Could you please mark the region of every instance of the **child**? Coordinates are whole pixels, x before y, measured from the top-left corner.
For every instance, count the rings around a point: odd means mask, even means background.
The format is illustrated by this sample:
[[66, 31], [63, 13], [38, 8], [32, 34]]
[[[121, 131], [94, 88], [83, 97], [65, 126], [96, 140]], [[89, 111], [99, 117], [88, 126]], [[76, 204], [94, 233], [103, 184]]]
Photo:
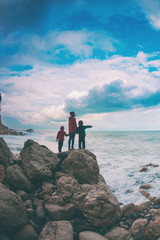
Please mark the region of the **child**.
[[[74, 144], [75, 134], [77, 130], [77, 125], [75, 116], [75, 112], [70, 112], [69, 123], [69, 135], [68, 148], [69, 150], [72, 149], [73, 151], [74, 147]], [[70, 146], [71, 144], [71, 148], [70, 149]]]
[[85, 130], [86, 128], [90, 128], [93, 127], [89, 125], [85, 126], [84, 127], [83, 122], [81, 119], [78, 123], [79, 127], [77, 128], [77, 132], [75, 133], [79, 134], [79, 148], [81, 148], [81, 143], [83, 147], [83, 149], [85, 149], [85, 137], [86, 135]]
[[61, 125], [60, 130], [57, 134], [56, 140], [58, 141], [58, 149], [60, 153], [61, 151], [63, 146], [64, 136], [69, 136], [69, 134], [66, 134], [65, 130], [64, 132], [64, 126], [62, 126]]

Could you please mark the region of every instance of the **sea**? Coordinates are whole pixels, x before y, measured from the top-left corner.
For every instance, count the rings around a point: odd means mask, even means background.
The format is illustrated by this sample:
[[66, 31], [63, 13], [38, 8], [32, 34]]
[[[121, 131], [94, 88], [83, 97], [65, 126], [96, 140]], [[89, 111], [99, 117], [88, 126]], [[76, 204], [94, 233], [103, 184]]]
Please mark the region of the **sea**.
[[[148, 200], [140, 194], [139, 187], [145, 184], [150, 184], [152, 188], [146, 191], [152, 196], [160, 197], [160, 131], [97, 131], [87, 130], [86, 143], [86, 149], [92, 152], [96, 155], [101, 174], [104, 178], [107, 184], [111, 189], [113, 193], [118, 199], [121, 205], [124, 205], [130, 203], [139, 204]], [[13, 153], [19, 154], [24, 145], [24, 143], [27, 139], [31, 139], [39, 143], [39, 144], [47, 146], [50, 150], [56, 153], [58, 152], [56, 137], [57, 131], [49, 130], [46, 131], [42, 130], [37, 130], [32, 133], [27, 133], [23, 136], [19, 136], [1, 135], [6, 142]], [[146, 172], [139, 172], [144, 166], [150, 164], [159, 165], [155, 167], [150, 166]], [[68, 138], [66, 137], [64, 142], [63, 151], [67, 151], [68, 142]], [[78, 138], [76, 135], [75, 144], [75, 148], [78, 148]]]

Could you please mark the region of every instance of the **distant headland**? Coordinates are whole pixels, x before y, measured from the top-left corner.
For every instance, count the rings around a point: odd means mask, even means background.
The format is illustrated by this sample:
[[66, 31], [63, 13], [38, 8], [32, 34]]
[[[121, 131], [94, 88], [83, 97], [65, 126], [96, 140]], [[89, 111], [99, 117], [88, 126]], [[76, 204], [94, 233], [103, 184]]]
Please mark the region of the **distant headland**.
[[23, 133], [21, 132], [17, 132], [16, 130], [8, 128], [8, 127], [3, 124], [2, 125], [1, 114], [1, 105], [2, 97], [0, 92], [0, 135], [23, 135]]

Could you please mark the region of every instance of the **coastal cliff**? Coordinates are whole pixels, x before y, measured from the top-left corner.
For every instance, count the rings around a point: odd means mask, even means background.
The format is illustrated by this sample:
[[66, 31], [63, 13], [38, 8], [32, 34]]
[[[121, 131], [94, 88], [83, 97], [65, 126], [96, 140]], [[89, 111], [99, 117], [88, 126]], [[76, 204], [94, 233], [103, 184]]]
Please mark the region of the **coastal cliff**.
[[0, 235], [0, 239], [13, 240], [45, 240], [47, 239], [54, 240], [58, 239], [69, 240], [139, 240], [148, 239], [157, 240], [160, 236], [160, 199], [155, 197], [144, 203], [137, 206], [132, 203], [121, 207], [118, 200], [107, 185], [99, 172], [99, 168], [95, 155], [87, 150], [82, 149], [55, 154], [46, 147], [41, 145], [31, 140], [26, 141], [20, 155], [14, 155], [10, 150], [4, 140], [0, 137]]

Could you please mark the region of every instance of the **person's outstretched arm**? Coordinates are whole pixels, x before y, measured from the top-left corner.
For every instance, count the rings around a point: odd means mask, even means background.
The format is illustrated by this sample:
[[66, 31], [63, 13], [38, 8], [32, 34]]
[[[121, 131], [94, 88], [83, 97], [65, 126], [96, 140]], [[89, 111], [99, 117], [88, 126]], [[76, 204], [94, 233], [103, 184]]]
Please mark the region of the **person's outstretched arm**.
[[90, 125], [85, 125], [87, 126], [84, 126], [86, 130], [86, 128], [90, 128], [94, 127]]

